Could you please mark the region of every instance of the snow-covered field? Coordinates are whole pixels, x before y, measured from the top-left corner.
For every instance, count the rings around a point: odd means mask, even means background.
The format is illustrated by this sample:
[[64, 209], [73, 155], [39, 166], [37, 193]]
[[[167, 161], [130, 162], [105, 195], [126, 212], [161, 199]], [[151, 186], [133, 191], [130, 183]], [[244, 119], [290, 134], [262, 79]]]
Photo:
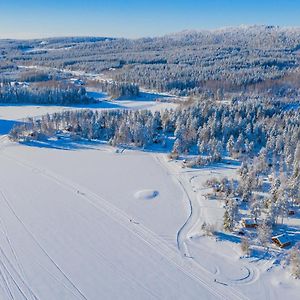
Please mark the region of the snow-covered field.
[[[219, 202], [205, 197], [207, 190], [203, 184], [210, 177], [235, 176], [236, 165], [218, 165], [208, 169], [182, 169], [178, 162], [168, 162], [166, 154], [114, 148], [94, 142], [77, 142], [67, 145], [65, 141], [54, 141], [51, 146], [41, 144], [23, 145], [10, 142], [5, 135], [13, 121], [71, 108], [40, 106], [5, 107], [0, 106], [0, 119], [3, 126], [0, 139], [0, 205], [0, 299], [178, 299], [281, 299], [298, 299], [300, 291], [300, 283], [289, 277], [288, 272], [276, 263], [276, 257], [281, 250], [272, 248], [263, 259], [259, 248], [251, 258], [242, 258], [238, 237], [221, 233], [215, 237], [206, 237], [199, 234], [202, 222], [221, 224], [224, 211]], [[122, 101], [110, 103], [132, 109], [140, 108], [163, 109], [162, 105], [152, 101]], [[93, 107], [100, 110], [108, 107]]]
[[73, 106], [67, 107], [63, 106], [37, 105], [29, 105], [19, 106], [15, 105], [7, 106], [0, 105], [0, 122], [3, 120], [22, 121], [29, 117], [38, 117], [44, 115], [48, 113], [51, 114], [56, 112], [60, 112], [68, 110], [72, 110], [89, 109], [97, 110], [122, 109], [148, 109], [152, 111], [156, 111], [157, 110], [162, 111], [167, 108], [169, 109], [176, 108], [177, 104], [171, 103], [157, 102], [151, 99], [145, 97], [138, 100], [130, 99], [125, 99], [117, 101], [113, 100], [107, 100], [99, 101], [99, 103], [89, 105], [79, 106]]

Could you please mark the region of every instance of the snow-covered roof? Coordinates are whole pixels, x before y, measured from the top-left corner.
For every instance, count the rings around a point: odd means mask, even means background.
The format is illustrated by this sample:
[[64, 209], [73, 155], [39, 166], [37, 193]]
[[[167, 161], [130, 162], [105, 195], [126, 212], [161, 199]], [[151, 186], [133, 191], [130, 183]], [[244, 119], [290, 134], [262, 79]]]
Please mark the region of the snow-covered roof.
[[258, 223], [254, 220], [250, 218], [245, 218], [241, 220], [243, 221], [243, 223], [247, 225], [251, 225], [256, 224]]
[[273, 242], [275, 240], [277, 240], [281, 245], [285, 245], [290, 243], [291, 242], [288, 235], [286, 234], [282, 234], [272, 237]]

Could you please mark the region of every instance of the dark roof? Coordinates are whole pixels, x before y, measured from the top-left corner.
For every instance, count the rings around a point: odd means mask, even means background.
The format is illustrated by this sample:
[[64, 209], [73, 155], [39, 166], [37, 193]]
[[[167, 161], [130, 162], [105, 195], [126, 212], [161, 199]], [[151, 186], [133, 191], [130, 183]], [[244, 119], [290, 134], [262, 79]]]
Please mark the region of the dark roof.
[[272, 240], [277, 240], [280, 244], [285, 245], [290, 243], [291, 242], [288, 235], [286, 234], [282, 234], [272, 237]]
[[258, 223], [254, 220], [249, 218], [246, 218], [242, 219], [242, 220], [245, 225], [255, 225]]

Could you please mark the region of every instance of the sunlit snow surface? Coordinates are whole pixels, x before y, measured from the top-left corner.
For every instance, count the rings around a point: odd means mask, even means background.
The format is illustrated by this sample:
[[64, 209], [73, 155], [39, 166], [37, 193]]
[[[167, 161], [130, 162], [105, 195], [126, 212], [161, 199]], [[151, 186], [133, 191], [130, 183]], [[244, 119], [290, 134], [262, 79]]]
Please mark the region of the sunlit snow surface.
[[[250, 259], [242, 259], [238, 240], [231, 235], [219, 234], [216, 239], [199, 235], [199, 228], [203, 221], [222, 223], [223, 208], [218, 203], [206, 199], [204, 184], [208, 177], [236, 176], [236, 165], [217, 165], [210, 168], [197, 170], [182, 169], [179, 163], [168, 161], [164, 153], [113, 148], [102, 143], [56, 141], [48, 144], [36, 143], [25, 145], [10, 142], [5, 135], [16, 120], [20, 122], [25, 118], [79, 107], [23, 106], [0, 106], [1, 127], [0, 148], [0, 299], [178, 299], [281, 299], [297, 299], [300, 292], [299, 283], [289, 277], [287, 272], [275, 264], [272, 251], [263, 258], [259, 248]], [[163, 109], [175, 105], [144, 101], [123, 100], [101, 103], [92, 109], [104, 109], [108, 105], [125, 107], [130, 109], [139, 108]]]

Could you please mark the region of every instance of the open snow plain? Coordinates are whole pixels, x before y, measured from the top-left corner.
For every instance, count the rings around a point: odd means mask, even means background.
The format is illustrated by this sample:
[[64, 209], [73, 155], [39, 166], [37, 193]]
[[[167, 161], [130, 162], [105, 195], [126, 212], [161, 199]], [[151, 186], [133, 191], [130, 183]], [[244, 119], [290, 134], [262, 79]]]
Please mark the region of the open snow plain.
[[[57, 147], [38, 147], [14, 144], [3, 135], [1, 139], [0, 163], [1, 167], [0, 179], [1, 223], [1, 258], [0, 299], [173, 299], [177, 297], [197, 298], [196, 295], [202, 294], [214, 300], [216, 292], [209, 288], [191, 273], [176, 250], [177, 230], [188, 216], [188, 208], [182, 200], [182, 191], [150, 154], [127, 151], [116, 152], [113, 148], [103, 145], [78, 145], [68, 150]], [[30, 114], [30, 109], [17, 108], [1, 108], [2, 119], [20, 119]], [[32, 107], [33, 115], [37, 115], [41, 108]], [[138, 192], [141, 197], [134, 197]]]
[[[57, 107], [25, 107], [0, 107], [1, 122], [5, 125], [0, 138], [0, 242], [0, 299], [177, 299], [278, 299], [283, 296], [296, 300], [299, 294], [299, 283], [290, 280], [285, 272], [278, 266], [272, 248], [264, 260], [258, 252], [256, 257], [242, 259], [239, 244], [233, 236], [222, 234], [214, 238], [198, 235], [202, 222], [214, 223], [222, 222], [223, 209], [217, 201], [208, 200], [204, 195], [209, 191], [203, 186], [208, 177], [235, 176], [236, 166], [222, 165], [200, 170], [182, 169], [179, 163], [167, 161], [166, 154], [114, 148], [95, 142], [71, 142], [60, 140], [45, 144], [18, 144], [10, 142], [5, 134], [13, 122], [29, 116], [36, 116], [57, 111]], [[127, 107], [134, 108], [147, 107], [147, 103], [128, 103]], [[155, 103], [148, 104], [151, 109], [159, 109]], [[125, 105], [120, 101], [114, 105]]]

